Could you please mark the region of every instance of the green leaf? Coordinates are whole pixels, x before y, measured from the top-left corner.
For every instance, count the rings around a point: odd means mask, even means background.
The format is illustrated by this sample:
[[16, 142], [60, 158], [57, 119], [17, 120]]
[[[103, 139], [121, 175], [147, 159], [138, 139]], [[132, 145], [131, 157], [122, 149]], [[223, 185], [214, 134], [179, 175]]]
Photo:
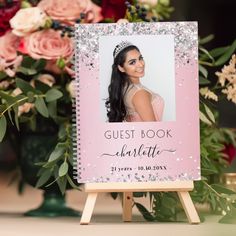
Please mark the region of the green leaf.
[[72, 188], [73, 187], [74, 189], [81, 190], [73, 181], [67, 173], [66, 177], [68, 181]]
[[25, 75], [33, 75], [37, 74], [37, 70], [33, 68], [26, 68], [21, 66], [17, 68], [17, 72], [20, 72]]
[[236, 146], [235, 131], [228, 129], [223, 129], [223, 131], [228, 137], [231, 143], [235, 146]]
[[235, 52], [236, 46], [236, 39], [233, 43], [228, 49], [225, 53], [225, 54], [222, 55], [215, 63], [216, 66], [219, 66], [225, 64], [225, 62], [226, 62], [230, 59], [231, 55]]
[[35, 88], [43, 93], [46, 93], [49, 89], [50, 91], [51, 87], [37, 79], [34, 80], [35, 84]]
[[155, 219], [153, 215], [142, 205], [136, 202], [135, 203], [135, 204], [137, 208], [140, 212], [144, 218], [145, 219], [148, 221], [154, 221]]
[[167, 208], [171, 208], [175, 207], [177, 203], [176, 200], [170, 197], [165, 196], [165, 198], [164, 196], [162, 202], [163, 206], [165, 206]]
[[44, 59], [38, 59], [40, 60], [35, 60], [37, 61], [33, 64], [33, 68], [37, 70], [38, 71], [40, 71], [44, 69], [46, 65], [46, 60]]
[[60, 157], [62, 156], [65, 151], [65, 148], [61, 147], [58, 147], [58, 145], [50, 155], [48, 162], [51, 162], [56, 160]]
[[204, 176], [212, 175], [213, 174], [217, 174], [217, 171], [213, 169], [201, 168], [201, 174]]
[[64, 161], [59, 168], [59, 177], [65, 176], [68, 172], [68, 163], [65, 161]]
[[[69, 148], [71, 149], [70, 152], [68, 159], [70, 165], [73, 166], [74, 166], [75, 163], [73, 157], [73, 152], [72, 147]], [[71, 145], [72, 145], [72, 144], [71, 143]]]
[[200, 111], [199, 110], [200, 114], [200, 120], [205, 123], [209, 125], [212, 125], [212, 122]]
[[236, 194], [236, 192], [232, 190], [227, 188], [223, 185], [217, 184], [212, 184], [211, 187], [215, 190], [220, 193], [229, 194]]
[[199, 84], [202, 85], [207, 85], [211, 83], [210, 81], [205, 78], [201, 76], [199, 76]]
[[49, 89], [51, 90], [47, 91], [46, 96], [46, 100], [47, 102], [51, 102], [56, 100], [62, 97], [63, 96], [62, 92], [59, 91], [59, 90], [52, 88], [54, 89]]
[[1, 91], [0, 92], [0, 98], [1, 98], [7, 101], [8, 104], [9, 102], [9, 104], [17, 100], [16, 99], [16, 98], [12, 96], [5, 92]]
[[209, 108], [209, 107], [204, 104], [204, 107], [207, 114], [210, 119], [213, 123], [215, 123], [215, 119], [214, 115], [210, 109]]
[[215, 58], [225, 53], [230, 47], [231, 46], [225, 46], [227, 47], [222, 47], [216, 48], [208, 52]]
[[58, 174], [59, 168], [57, 164], [55, 164], [53, 168], [54, 168], [53, 173], [54, 178], [57, 179], [58, 178]]
[[210, 198], [210, 202], [213, 210], [215, 211], [217, 206], [216, 198], [215, 197], [213, 193], [211, 191], [209, 194]]
[[174, 215], [172, 209], [168, 208], [163, 205], [161, 205], [159, 209], [159, 212], [166, 218], [170, 220], [170, 218]]
[[1, 80], [7, 77], [7, 74], [5, 72], [1, 71], [0, 72], [0, 80]]
[[60, 139], [64, 139], [66, 136], [66, 132], [65, 125], [60, 125], [60, 130], [59, 128], [58, 136]]
[[56, 101], [49, 102], [48, 105], [49, 116], [53, 118], [57, 117], [57, 101], [55, 100]]
[[14, 98], [14, 103], [18, 102], [17, 103], [18, 106], [22, 105], [27, 102], [27, 99], [26, 98], [28, 97], [22, 94], [20, 94], [15, 97]]
[[42, 186], [50, 179], [51, 175], [51, 171], [47, 169], [46, 171], [42, 172], [42, 173], [36, 184], [36, 188], [38, 188]]
[[34, 97], [34, 93], [30, 91], [28, 92], [27, 93], [28, 101], [29, 103], [33, 103], [35, 99]]
[[34, 131], [36, 130], [36, 117], [34, 113], [30, 118], [29, 122], [30, 128], [33, 132]]
[[35, 61], [32, 57], [26, 56], [24, 56], [22, 63], [21, 62], [22, 67], [29, 68], [33, 67], [32, 66], [35, 62]]
[[214, 35], [212, 34], [209, 35], [199, 40], [199, 44], [205, 44], [213, 40], [214, 39]]
[[35, 106], [38, 112], [43, 116], [47, 118], [49, 117], [49, 113], [46, 105], [43, 98], [41, 97], [37, 97], [35, 102]]
[[12, 109], [11, 108], [7, 110], [8, 112], [8, 116], [12, 125], [14, 125], [11, 113]]
[[5, 110], [6, 110], [7, 107], [6, 104], [1, 104], [0, 107], [0, 114]]
[[24, 94], [27, 95], [28, 92], [30, 91], [34, 93], [35, 93], [35, 89], [27, 82], [22, 79], [18, 78], [16, 78], [16, 86], [21, 89]]
[[42, 166], [45, 168], [53, 168], [55, 166], [55, 162], [51, 161], [53, 162], [44, 162], [46, 163]]
[[20, 130], [19, 124], [18, 111], [18, 105], [14, 105], [13, 107], [14, 111], [14, 118], [16, 126], [18, 131]]
[[57, 183], [62, 194], [64, 195], [65, 193], [67, 182], [66, 176], [62, 176], [64, 177], [61, 177], [57, 179]]
[[208, 75], [208, 72], [205, 67], [204, 67], [201, 65], [199, 65], [199, 71], [206, 79]]
[[7, 124], [6, 119], [4, 115], [3, 114], [0, 118], [0, 141], [1, 143], [4, 137], [6, 132]]
[[205, 48], [201, 47], [199, 47], [199, 50], [205, 54], [199, 58], [201, 59], [199, 60], [202, 60], [203, 56], [204, 56], [212, 60], [212, 62], [215, 62], [215, 60], [212, 56]]

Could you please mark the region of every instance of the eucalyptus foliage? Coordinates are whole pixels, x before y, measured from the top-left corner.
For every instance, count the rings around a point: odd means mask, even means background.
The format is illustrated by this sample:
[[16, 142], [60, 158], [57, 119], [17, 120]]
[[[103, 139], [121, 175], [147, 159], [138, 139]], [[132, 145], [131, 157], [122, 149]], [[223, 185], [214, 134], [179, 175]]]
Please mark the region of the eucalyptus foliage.
[[[49, 160], [44, 163], [35, 163], [35, 165], [39, 165], [40, 169], [37, 175], [38, 179], [36, 186], [37, 188], [50, 186], [52, 183], [56, 182], [63, 195], [65, 192], [66, 188], [70, 187], [78, 189], [78, 187], [72, 179], [72, 171], [73, 167], [72, 154], [72, 135], [70, 120], [71, 122], [71, 98], [66, 90], [65, 85], [68, 79], [65, 74], [58, 75], [58, 81], [60, 81], [60, 86], [58, 85], [51, 87], [37, 79], [39, 75], [45, 70], [46, 60], [35, 60], [29, 57], [24, 57], [22, 64], [18, 69], [17, 75], [14, 79], [14, 85], [12, 89], [5, 90], [0, 90], [0, 143], [4, 138], [8, 130], [9, 126], [14, 126], [18, 132], [25, 132], [22, 125], [28, 125], [33, 132], [39, 129], [38, 124], [38, 118], [40, 117], [44, 119], [44, 126], [47, 126], [47, 120], [51, 120], [55, 125], [59, 127], [58, 138], [54, 151], [50, 155]], [[19, 107], [27, 103], [31, 104], [30, 112], [19, 115]], [[13, 91], [14, 87], [20, 89], [21, 93], [15, 96]], [[3, 79], [7, 79], [7, 75], [1, 72], [0, 77], [0, 81]]]

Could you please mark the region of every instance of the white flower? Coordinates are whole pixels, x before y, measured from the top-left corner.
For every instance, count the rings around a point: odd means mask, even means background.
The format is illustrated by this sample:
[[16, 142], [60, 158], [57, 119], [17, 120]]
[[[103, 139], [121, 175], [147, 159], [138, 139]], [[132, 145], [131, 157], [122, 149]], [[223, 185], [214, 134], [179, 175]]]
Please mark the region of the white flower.
[[236, 104], [236, 84], [232, 85], [231, 85], [227, 87], [228, 88], [222, 90], [222, 94], [223, 93], [227, 95], [227, 99], [230, 101], [231, 101]]
[[120, 19], [116, 22], [119, 23], [128, 23], [130, 22], [126, 19], [122, 18], [123, 19]]
[[53, 86], [54, 83], [55, 85], [55, 79], [52, 75], [48, 74], [42, 74], [38, 77], [38, 81], [39, 80], [44, 83], [51, 87]]
[[210, 91], [208, 87], [205, 87], [200, 89], [200, 93], [203, 97], [204, 95], [204, 98], [209, 99], [211, 99], [215, 101], [218, 101], [218, 96], [214, 93], [211, 91]]
[[35, 31], [41, 27], [45, 25], [46, 21], [48, 18], [47, 16], [40, 8], [36, 7], [30, 7], [32, 8], [28, 8], [20, 9], [16, 14], [10, 21], [10, 24], [13, 29], [13, 33], [18, 36], [23, 36], [27, 35], [27, 34]]
[[73, 80], [68, 84], [67, 89], [67, 90], [72, 98], [75, 98], [76, 95], [75, 86], [76, 85], [75, 82], [76, 84], [75, 80]]
[[225, 65], [221, 71], [222, 72], [216, 72], [216, 74], [218, 77], [218, 81], [222, 87], [225, 87], [222, 89], [222, 93], [226, 94], [229, 101], [231, 101], [236, 104], [236, 55], [234, 54], [231, 59], [229, 65]]
[[[19, 106], [18, 109], [18, 116], [20, 116], [24, 113], [28, 113], [34, 106], [34, 104], [26, 102], [24, 104]], [[21, 89], [17, 88], [14, 90], [13, 89], [12, 95], [15, 96], [16, 96], [22, 93]]]
[[143, 4], [149, 4], [147, 5], [153, 6], [157, 5], [158, 1], [159, 0], [138, 0], [138, 3]]
[[4, 90], [8, 88], [11, 83], [9, 81], [5, 80], [3, 81], [1, 81], [0, 84], [0, 90]]

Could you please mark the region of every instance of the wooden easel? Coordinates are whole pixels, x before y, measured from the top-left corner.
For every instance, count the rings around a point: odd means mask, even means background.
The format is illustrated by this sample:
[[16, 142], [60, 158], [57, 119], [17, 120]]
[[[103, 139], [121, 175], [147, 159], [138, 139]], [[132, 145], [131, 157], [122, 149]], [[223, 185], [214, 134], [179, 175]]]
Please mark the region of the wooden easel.
[[176, 191], [179, 197], [190, 224], [196, 224], [200, 223], [200, 219], [190, 196], [189, 191], [193, 190], [194, 184], [193, 186], [193, 181], [173, 181], [171, 182], [142, 182], [134, 183], [136, 182], [130, 183], [91, 183], [85, 184], [85, 190], [88, 194], [86, 202], [81, 219], [80, 224], [85, 225], [89, 224], [93, 211], [98, 193], [105, 192], [123, 192], [123, 221], [128, 222], [132, 221], [132, 204], [133, 192], [158, 192], [163, 191], [167, 192], [172, 191]]

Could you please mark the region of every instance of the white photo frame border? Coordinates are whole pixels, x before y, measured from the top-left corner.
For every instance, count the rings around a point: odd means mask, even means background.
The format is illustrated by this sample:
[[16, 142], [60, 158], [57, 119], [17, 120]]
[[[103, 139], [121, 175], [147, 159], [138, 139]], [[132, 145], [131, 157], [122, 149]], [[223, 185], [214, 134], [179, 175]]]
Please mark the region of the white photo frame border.
[[162, 121], [175, 121], [176, 119], [175, 87], [175, 66], [174, 43], [174, 35], [137, 35], [121, 36], [99, 36], [99, 44], [100, 68], [99, 73], [101, 101], [100, 99], [101, 118], [103, 122], [107, 120], [105, 104], [105, 101], [108, 97], [108, 86], [110, 82], [112, 62], [113, 64], [113, 58], [112, 54], [115, 47], [117, 45], [122, 41], [128, 41], [139, 48], [142, 55], [143, 55], [145, 63], [145, 76], [141, 79], [141, 83], [146, 87], [158, 94], [163, 98], [165, 105]]

